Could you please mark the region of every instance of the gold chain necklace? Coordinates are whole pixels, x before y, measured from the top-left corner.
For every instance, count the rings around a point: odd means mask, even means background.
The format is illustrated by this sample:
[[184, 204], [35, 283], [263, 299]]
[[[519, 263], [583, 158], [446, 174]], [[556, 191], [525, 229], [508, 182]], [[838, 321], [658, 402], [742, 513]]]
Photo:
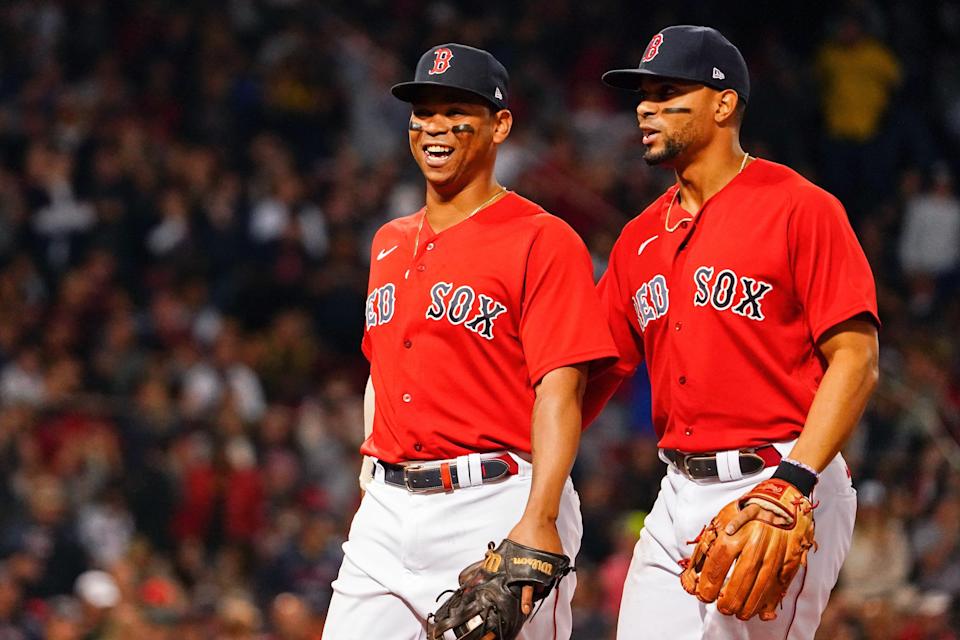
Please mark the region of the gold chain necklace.
[[[484, 208], [490, 205], [496, 200], [507, 193], [507, 189], [501, 186], [499, 190], [493, 194], [493, 195], [470, 212], [465, 219], [469, 219], [470, 218]], [[415, 260], [419, 246], [419, 240], [427, 211], [426, 207], [424, 207], [424, 211], [419, 222], [417, 232], [415, 239], [415, 245], [413, 253], [413, 257]]]
[[[673, 228], [670, 228], [669, 223], [670, 213], [679, 193], [679, 186], [671, 199], [665, 218], [664, 226], [666, 231], [670, 233], [674, 232], [679, 226], [686, 222], [693, 220], [696, 214], [682, 219], [673, 226]], [[737, 174], [742, 172], [749, 158], [752, 157], [747, 152], [744, 156]]]

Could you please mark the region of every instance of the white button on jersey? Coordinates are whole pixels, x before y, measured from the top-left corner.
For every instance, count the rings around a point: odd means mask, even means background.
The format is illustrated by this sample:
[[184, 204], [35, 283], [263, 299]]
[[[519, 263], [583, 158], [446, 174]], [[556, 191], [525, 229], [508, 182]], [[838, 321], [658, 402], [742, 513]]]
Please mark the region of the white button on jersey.
[[426, 245], [426, 249], [429, 251], [434, 249], [435, 244], [431, 242]]
[[409, 393], [405, 393], [402, 397], [403, 402], [407, 403], [411, 402], [412, 398], [412, 397]]

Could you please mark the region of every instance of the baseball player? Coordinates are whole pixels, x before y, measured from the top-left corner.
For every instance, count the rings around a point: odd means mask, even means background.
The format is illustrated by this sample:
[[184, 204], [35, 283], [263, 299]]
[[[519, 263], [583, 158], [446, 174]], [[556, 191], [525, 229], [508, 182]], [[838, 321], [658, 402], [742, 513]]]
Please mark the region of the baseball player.
[[[372, 420], [362, 451], [367, 457], [360, 480], [366, 491], [352, 524], [323, 635], [326, 640], [426, 639], [429, 615], [438, 610], [438, 595], [458, 587], [458, 575], [466, 566], [483, 559], [487, 543], [509, 539], [531, 550], [575, 558], [583, 532], [578, 499], [569, 477], [581, 430], [580, 404], [589, 364], [599, 361], [613, 362], [616, 352], [592, 281], [590, 256], [581, 240], [567, 224], [497, 183], [493, 173], [498, 146], [506, 140], [512, 127], [506, 70], [489, 52], [458, 44], [432, 47], [418, 62], [414, 81], [393, 86], [393, 95], [413, 105], [409, 126], [409, 148], [426, 181], [426, 206], [418, 212], [385, 224], [373, 237], [363, 350], [372, 365], [366, 405]], [[539, 612], [524, 625], [520, 638], [569, 638], [574, 575], [569, 575], [540, 604]], [[513, 557], [516, 566], [542, 568], [546, 565]], [[524, 613], [530, 612], [530, 588], [524, 587]]]
[[787, 167], [751, 156], [740, 147], [739, 132], [750, 89], [747, 67], [738, 49], [713, 28], [673, 25], [652, 37], [638, 68], [609, 71], [602, 78], [607, 84], [639, 93], [637, 113], [647, 163], [672, 168], [678, 181], [623, 229], [598, 288], [622, 359], [590, 383], [583, 413], [588, 422], [619, 384], [645, 360], [653, 389], [653, 418], [667, 472], [634, 553], [621, 604], [617, 638], [812, 639], [850, 543], [856, 504], [849, 471], [839, 452], [853, 430], [876, 383], [878, 351], [875, 288], [870, 269], [839, 201]]

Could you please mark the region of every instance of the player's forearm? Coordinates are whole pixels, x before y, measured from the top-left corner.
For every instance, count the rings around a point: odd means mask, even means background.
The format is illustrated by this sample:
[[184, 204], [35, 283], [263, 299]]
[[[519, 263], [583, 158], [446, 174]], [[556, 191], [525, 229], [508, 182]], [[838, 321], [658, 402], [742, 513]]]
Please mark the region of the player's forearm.
[[364, 439], [368, 439], [372, 432], [375, 409], [375, 392], [372, 381], [372, 376], [368, 376], [364, 394], [363, 407]]
[[[372, 432], [375, 407], [375, 394], [371, 376], [368, 376], [364, 394], [363, 406], [364, 440], [370, 437]], [[369, 456], [363, 455], [358, 481], [362, 493], [365, 493], [366, 487], [372, 478], [374, 470], [374, 464], [373, 459]]]
[[844, 446], [859, 421], [878, 380], [878, 353], [875, 328], [859, 326], [854, 333], [848, 335], [843, 345], [826, 354], [829, 364], [814, 399], [803, 430], [789, 457], [813, 468], [818, 472], [822, 471]]
[[581, 430], [581, 405], [586, 376], [585, 367], [563, 367], [546, 374], [538, 387], [532, 418], [532, 449], [533, 475], [529, 499], [523, 517], [552, 522], [558, 517], [560, 502], [564, 486], [572, 468], [578, 449]]

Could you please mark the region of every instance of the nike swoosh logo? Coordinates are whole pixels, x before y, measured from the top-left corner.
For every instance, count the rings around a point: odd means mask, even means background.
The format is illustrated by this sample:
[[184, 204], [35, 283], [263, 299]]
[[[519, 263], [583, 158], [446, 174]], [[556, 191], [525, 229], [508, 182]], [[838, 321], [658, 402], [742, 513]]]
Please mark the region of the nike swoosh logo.
[[381, 250], [378, 254], [376, 258], [377, 261], [380, 261], [386, 257], [396, 249], [398, 245], [395, 245], [390, 248], [385, 250]]
[[639, 256], [650, 243], [657, 239], [660, 235], [655, 235], [643, 242], [639, 247], [637, 254]]

